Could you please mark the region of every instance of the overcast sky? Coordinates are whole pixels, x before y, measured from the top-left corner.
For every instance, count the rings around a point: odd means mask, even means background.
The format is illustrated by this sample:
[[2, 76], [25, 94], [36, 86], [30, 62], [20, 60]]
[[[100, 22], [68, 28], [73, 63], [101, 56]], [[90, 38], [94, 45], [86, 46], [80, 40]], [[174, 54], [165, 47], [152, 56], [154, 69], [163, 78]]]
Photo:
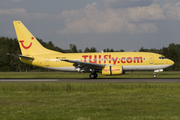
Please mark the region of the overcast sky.
[[142, 47], [150, 49], [151, 48], [161, 49], [163, 47], [167, 47], [171, 43], [180, 44], [180, 0], [0, 0], [0, 36], [10, 37], [14, 38], [16, 37], [13, 25], [13, 20], [18, 20], [22, 21], [25, 26], [29, 29], [34, 36], [39, 38], [46, 42], [51, 41], [57, 46], [63, 49], [69, 49], [69, 44], [76, 44], [77, 48], [83, 50], [87, 47], [95, 47], [99, 51], [106, 48], [112, 48], [116, 50], [124, 49], [126, 51], [138, 51]]

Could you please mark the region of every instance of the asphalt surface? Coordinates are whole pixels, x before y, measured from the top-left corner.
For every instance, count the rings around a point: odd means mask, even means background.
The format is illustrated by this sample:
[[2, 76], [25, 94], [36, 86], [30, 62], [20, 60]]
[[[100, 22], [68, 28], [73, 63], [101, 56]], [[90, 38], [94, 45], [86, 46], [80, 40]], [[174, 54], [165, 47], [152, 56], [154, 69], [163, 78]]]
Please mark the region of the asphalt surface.
[[62, 83], [180, 83], [180, 78], [158, 78], [154, 79], [148, 78], [135, 78], [131, 79], [127, 78], [115, 79], [103, 79], [105, 78], [101, 79], [57, 79], [59, 78], [51, 79], [22, 79], [24, 78], [18, 79], [7, 79], [9, 78], [3, 79], [1, 77], [0, 82], [45, 82], [49, 83], [47, 82]]

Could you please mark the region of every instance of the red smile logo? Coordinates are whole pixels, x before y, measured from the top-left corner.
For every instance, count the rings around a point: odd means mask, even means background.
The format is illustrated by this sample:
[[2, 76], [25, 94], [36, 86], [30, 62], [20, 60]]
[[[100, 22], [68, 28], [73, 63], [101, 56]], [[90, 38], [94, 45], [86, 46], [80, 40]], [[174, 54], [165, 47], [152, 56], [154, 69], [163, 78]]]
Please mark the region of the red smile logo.
[[[24, 40], [20, 40], [22, 41], [19, 41], [24, 49], [29, 49], [31, 47], [32, 43], [32, 41], [29, 46], [26, 46], [23, 44]], [[34, 38], [35, 37], [30, 38], [33, 40]]]

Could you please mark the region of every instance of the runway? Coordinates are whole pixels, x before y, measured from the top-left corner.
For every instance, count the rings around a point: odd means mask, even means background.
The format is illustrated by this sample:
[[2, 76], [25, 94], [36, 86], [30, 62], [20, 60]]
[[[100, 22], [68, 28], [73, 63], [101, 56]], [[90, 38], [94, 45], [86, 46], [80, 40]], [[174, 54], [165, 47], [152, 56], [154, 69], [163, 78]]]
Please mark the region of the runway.
[[5, 79], [1, 78], [0, 81], [1, 82], [40, 82], [51, 83], [49, 82], [56, 83], [180, 83], [180, 78], [158, 78], [154, 79], [148, 78], [134, 78], [132, 79], [128, 78], [112, 79], [84, 79], [83, 78], [77, 79], [57, 79], [59, 78], [51, 79], [23, 79], [25, 78], [17, 79], [19, 78], [13, 79], [7, 79], [9, 78]]

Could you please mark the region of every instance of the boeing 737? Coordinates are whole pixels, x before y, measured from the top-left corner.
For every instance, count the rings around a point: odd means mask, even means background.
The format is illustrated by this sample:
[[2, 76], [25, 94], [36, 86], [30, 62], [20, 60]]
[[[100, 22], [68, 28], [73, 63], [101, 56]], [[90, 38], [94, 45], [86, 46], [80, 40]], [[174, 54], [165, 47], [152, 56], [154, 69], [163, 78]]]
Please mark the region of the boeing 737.
[[[13, 21], [14, 26], [17, 37], [21, 51], [22, 55], [18, 55], [8, 54], [9, 55], [19, 57], [20, 60], [25, 63], [36, 66], [60, 71], [77, 72], [81, 72], [90, 73], [89, 77], [93, 79], [98, 77], [98, 73], [102, 73], [102, 75], [120, 75], [125, 74], [125, 71], [151, 71], [158, 72], [163, 71], [163, 69], [173, 65], [174, 63], [172, 60], [168, 59], [164, 56], [156, 53], [144, 52], [110, 52], [88, 53], [62, 53], [47, 49], [40, 44], [37, 40], [29, 31], [23, 24], [21, 21]], [[156, 77], [155, 73], [153, 77]]]

